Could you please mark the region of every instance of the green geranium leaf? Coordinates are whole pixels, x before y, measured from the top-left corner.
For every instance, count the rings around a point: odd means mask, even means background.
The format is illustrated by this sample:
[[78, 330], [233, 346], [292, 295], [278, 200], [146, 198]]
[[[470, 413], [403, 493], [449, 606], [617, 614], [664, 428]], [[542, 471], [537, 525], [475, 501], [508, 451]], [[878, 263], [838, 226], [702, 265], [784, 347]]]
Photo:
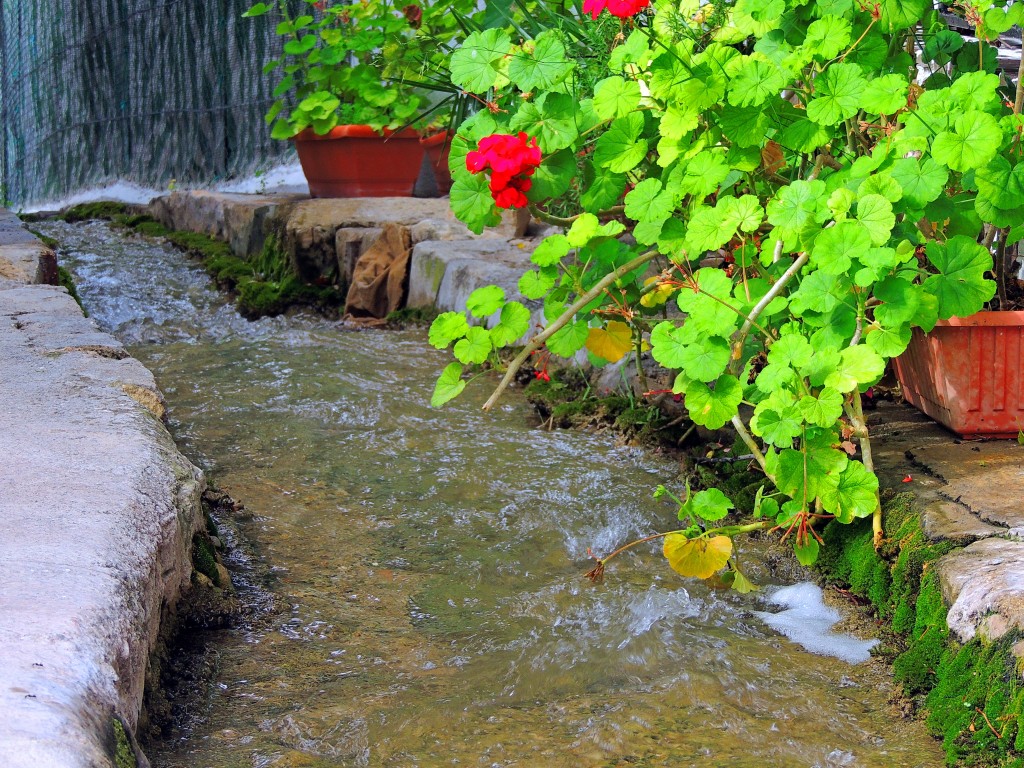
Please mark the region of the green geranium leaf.
[[455, 176], [453, 185], [450, 192], [450, 204], [454, 215], [476, 234], [481, 234], [486, 226], [497, 226], [502, 221], [490, 190], [486, 174], [476, 174], [462, 173]]
[[466, 382], [461, 379], [462, 369], [462, 364], [454, 362], [445, 367], [437, 381], [431, 400], [432, 407], [440, 407], [461, 393], [465, 388]]
[[540, 147], [546, 155], [571, 146], [578, 139], [579, 131], [575, 114], [579, 106], [569, 95], [561, 93], [547, 92], [538, 101], [523, 102], [509, 123], [509, 129], [514, 132], [522, 131], [537, 139]]
[[524, 273], [517, 284], [520, 292], [526, 299], [536, 300], [542, 298], [554, 285], [558, 275], [557, 268], [543, 268], [539, 270], [530, 270]]
[[452, 82], [471, 93], [484, 93], [496, 86], [503, 76], [502, 72], [505, 59], [511, 47], [511, 38], [501, 29], [489, 29], [468, 35], [462, 45], [451, 55], [450, 70]]
[[581, 204], [586, 211], [597, 214], [614, 206], [621, 200], [625, 188], [626, 178], [624, 174], [614, 173], [604, 169], [595, 169], [592, 163], [588, 162], [584, 172], [585, 189], [580, 199]]
[[992, 255], [982, 246], [966, 236], [956, 236], [944, 243], [930, 241], [925, 248], [928, 261], [940, 272], [925, 279], [924, 289], [938, 299], [938, 313], [941, 320], [953, 317], [967, 317], [981, 310], [984, 304], [994, 296], [996, 285], [994, 281], [984, 278], [985, 273], [993, 268]]
[[861, 344], [856, 346], [843, 349], [840, 354], [840, 362], [836, 369], [824, 379], [826, 386], [833, 388], [841, 393], [845, 393], [857, 389], [860, 385], [873, 384], [881, 377], [885, 369], [885, 361], [875, 350], [868, 346]]
[[909, 344], [912, 336], [911, 327], [909, 323], [893, 327], [880, 327], [870, 331], [866, 337], [866, 343], [880, 355], [885, 358], [893, 358], [903, 353]]
[[975, 111], [963, 114], [956, 118], [953, 132], [946, 131], [939, 133], [932, 143], [932, 154], [935, 159], [955, 171], [964, 172], [978, 169], [987, 164], [997, 153], [1002, 140], [1002, 133], [994, 117], [984, 112]]
[[867, 87], [867, 83], [862, 74], [859, 65], [844, 63], [837, 63], [829, 67], [815, 82], [815, 98], [807, 104], [807, 117], [813, 121], [825, 126], [834, 125], [857, 114], [863, 93]]
[[460, 312], [444, 312], [434, 319], [429, 330], [428, 340], [431, 345], [438, 349], [445, 349], [454, 341], [466, 335], [469, 328], [465, 315]]
[[926, 157], [922, 160], [911, 158], [900, 159], [895, 162], [889, 172], [892, 177], [902, 187], [904, 200], [912, 209], [921, 210], [943, 192], [948, 176], [948, 169], [934, 160]]
[[718, 379], [713, 390], [702, 382], [692, 381], [687, 384], [685, 391], [685, 403], [691, 419], [696, 423], [711, 429], [719, 429], [736, 416], [743, 397], [743, 389], [737, 378], [726, 375]]
[[795, 438], [800, 437], [803, 431], [803, 418], [800, 410], [795, 403], [782, 404], [777, 398], [772, 397], [759, 403], [750, 422], [751, 431], [763, 438], [766, 442], [779, 447], [790, 447]]
[[833, 59], [851, 42], [852, 23], [847, 19], [831, 15], [826, 15], [809, 25], [803, 46], [808, 53], [817, 56], [826, 61]]
[[786, 78], [777, 65], [759, 54], [739, 57], [731, 64], [734, 69], [728, 87], [728, 102], [739, 107], [763, 105], [768, 99], [778, 95], [781, 90], [786, 87]]
[[612, 76], [601, 81], [595, 86], [594, 95], [594, 111], [603, 119], [608, 120], [625, 116], [634, 111], [640, 104], [641, 92], [638, 83], [633, 80], [627, 80], [618, 76]]
[[463, 364], [479, 364], [484, 362], [490, 354], [492, 347], [490, 335], [486, 329], [476, 326], [469, 328], [465, 337], [457, 341], [453, 349], [454, 356]]
[[897, 74], [887, 74], [868, 82], [860, 98], [860, 107], [871, 113], [890, 115], [898, 111], [907, 105], [907, 100], [909, 84], [904, 76]]
[[535, 38], [532, 52], [523, 52], [512, 57], [508, 69], [508, 77], [520, 89], [525, 92], [536, 89], [548, 90], [566, 78], [575, 65], [567, 59], [564, 47], [556, 34], [551, 31], [543, 31]]
[[975, 179], [978, 187], [979, 195], [984, 196], [991, 205], [1004, 210], [1013, 209], [1024, 205], [1024, 163], [1019, 163], [1013, 167], [1004, 156], [996, 156], [985, 166], [976, 170]]
[[663, 189], [661, 180], [649, 178], [640, 182], [625, 197], [625, 215], [639, 222], [649, 222], [662, 221], [670, 216], [675, 207], [674, 195]]
[[594, 155], [594, 162], [600, 167], [606, 168], [616, 173], [624, 173], [631, 170], [644, 158], [648, 150], [648, 141], [640, 138], [645, 119], [641, 113], [634, 112], [626, 116], [615, 119], [608, 131], [597, 140]]
[[800, 286], [791, 297], [790, 307], [794, 314], [799, 317], [810, 311], [824, 313], [830, 312], [842, 303], [848, 300], [852, 286], [848, 278], [844, 275], [833, 275], [819, 270], [812, 273], [801, 282]]
[[878, 194], [869, 194], [860, 197], [857, 206], [857, 219], [868, 231], [872, 243], [877, 246], [881, 246], [889, 241], [891, 233], [896, 221], [892, 205], [886, 197]]
[[818, 180], [810, 181], [796, 180], [779, 191], [778, 196], [769, 202], [767, 208], [767, 216], [770, 223], [790, 232], [798, 232], [805, 227], [820, 221], [819, 216], [819, 206], [827, 211], [826, 201], [822, 200], [826, 188], [824, 182]]
[[504, 303], [506, 298], [504, 289], [498, 286], [490, 285], [479, 288], [473, 291], [468, 298], [466, 307], [473, 317], [480, 318], [488, 316], [498, 311]]
[[590, 330], [587, 323], [582, 321], [576, 321], [568, 324], [552, 335], [546, 343], [548, 350], [554, 355], [565, 358], [570, 358], [585, 346]]
[[792, 333], [783, 336], [772, 344], [768, 353], [768, 360], [770, 364], [784, 365], [799, 368], [809, 362], [814, 353], [809, 341], [803, 336], [797, 333]]
[[720, 153], [709, 151], [703, 151], [678, 166], [671, 175], [672, 180], [678, 184], [679, 194], [691, 194], [696, 198], [701, 200], [716, 190], [729, 174], [729, 167]]
[[529, 331], [531, 312], [519, 302], [511, 301], [502, 306], [499, 323], [490, 329], [491, 340], [495, 348], [500, 348], [515, 343]]
[[872, 245], [870, 231], [859, 221], [845, 220], [820, 232], [815, 239], [811, 257], [812, 264], [825, 273], [839, 275], [850, 269], [853, 259]]
[[680, 513], [685, 513], [706, 521], [713, 522], [724, 518], [734, 506], [727, 496], [717, 488], [713, 488], [693, 493], [684, 504]]
[[844, 400], [842, 394], [830, 387], [824, 387], [817, 397], [806, 395], [799, 402], [799, 409], [804, 418], [808, 423], [825, 428], [832, 427], [843, 414], [843, 404]]
[[881, 27], [884, 32], [891, 32], [909, 28], [915, 25], [920, 21], [925, 10], [931, 7], [930, 0], [881, 0], [880, 4], [881, 18], [880, 17]]
[[769, 121], [768, 112], [758, 107], [737, 107], [725, 104], [717, 116], [718, 123], [724, 136], [739, 147], [761, 146], [765, 142]]
[[568, 238], [562, 234], [555, 234], [547, 237], [537, 246], [531, 255], [531, 261], [539, 267], [551, 267], [557, 265], [569, 253], [570, 245]]
[[861, 518], [871, 516], [878, 506], [878, 478], [857, 461], [850, 461], [840, 474], [836, 485], [829, 484], [822, 487], [820, 495], [822, 505], [826, 512], [836, 515], [840, 522], [849, 523], [855, 518]]
[[798, 536], [793, 539], [794, 552], [799, 563], [804, 566], [810, 566], [814, 564], [818, 558], [820, 547], [819, 543], [813, 535], [808, 534], [802, 539]]
[[544, 158], [532, 177], [532, 185], [527, 195], [531, 201], [540, 201], [561, 196], [568, 190], [577, 171], [576, 159], [571, 149], [564, 149]]

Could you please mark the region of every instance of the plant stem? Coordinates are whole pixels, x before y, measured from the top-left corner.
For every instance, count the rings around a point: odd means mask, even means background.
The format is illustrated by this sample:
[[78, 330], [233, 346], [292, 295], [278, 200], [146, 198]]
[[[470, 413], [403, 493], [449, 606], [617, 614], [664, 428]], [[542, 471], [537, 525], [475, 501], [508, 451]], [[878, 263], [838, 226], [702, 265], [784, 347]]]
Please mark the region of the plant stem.
[[[735, 536], [741, 534], [755, 532], [761, 530], [766, 530], [774, 526], [774, 520], [764, 520], [753, 523], [722, 526], [718, 528], [710, 529], [701, 534], [698, 538], [719, 535]], [[634, 540], [620, 547], [604, 558], [600, 558], [598, 562], [603, 565], [620, 554], [636, 546], [674, 534], [683, 534], [686, 529], [677, 529], [670, 531], [664, 532]]]
[[731, 422], [734, 428], [764, 472], [767, 477], [774, 482], [773, 476], [767, 472], [765, 457], [748, 431], [739, 415], [738, 414], [732, 418]]
[[729, 368], [735, 373], [742, 356], [742, 349], [750, 329], [759, 316], [764, 310], [779, 294], [807, 262], [809, 257], [808, 252], [801, 252], [790, 266], [755, 306], [740, 329], [733, 335], [732, 361]]
[[[859, 389], [855, 389], [852, 395], [852, 414], [854, 418], [854, 426], [858, 431], [860, 436], [858, 438], [862, 452], [863, 464], [868, 471], [874, 474], [874, 467], [870, 439], [864, 417]], [[882, 511], [879, 495], [876, 491], [876, 508], [872, 517], [873, 541], [876, 551], [881, 545], [884, 535], [882, 516]]]
[[605, 276], [587, 292], [582, 295], [555, 320], [542, 331], [532, 338], [510, 365], [499, 384], [483, 406], [484, 411], [491, 410], [501, 395], [513, 380], [517, 371], [535, 350], [539, 349], [551, 336], [563, 327], [584, 307], [596, 298], [609, 286], [624, 275], [642, 266], [655, 258], [659, 253], [655, 250], [650, 250], [636, 257]]
[[1013, 110], [1015, 115], [1019, 115], [1024, 107], [1024, 55], [1022, 55], [1018, 70], [1015, 95], [1014, 106]]
[[[529, 207], [530, 213], [535, 217], [547, 223], [558, 226], [569, 226], [583, 215], [582, 213], [569, 217], [557, 217], [542, 210], [532, 203]], [[610, 217], [618, 214], [624, 212], [624, 206], [615, 206], [596, 215], [599, 217]]]

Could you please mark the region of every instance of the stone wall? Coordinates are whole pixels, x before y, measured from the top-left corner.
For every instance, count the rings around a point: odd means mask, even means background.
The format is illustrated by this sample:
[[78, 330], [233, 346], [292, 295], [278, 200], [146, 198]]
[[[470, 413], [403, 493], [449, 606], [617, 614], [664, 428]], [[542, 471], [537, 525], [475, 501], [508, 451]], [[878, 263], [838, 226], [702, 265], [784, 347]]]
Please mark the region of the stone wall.
[[42, 284], [56, 279], [54, 255], [4, 211], [0, 216], [0, 439], [4, 455], [0, 467], [0, 763], [7, 768], [105, 768], [114, 764], [114, 719], [119, 716], [133, 729], [139, 718], [147, 663], [157, 640], [162, 617], [190, 587], [192, 534], [203, 526], [200, 496], [205, 486], [203, 475], [178, 452], [163, 423], [163, 400], [151, 374], [112, 337], [97, 330], [63, 288]]

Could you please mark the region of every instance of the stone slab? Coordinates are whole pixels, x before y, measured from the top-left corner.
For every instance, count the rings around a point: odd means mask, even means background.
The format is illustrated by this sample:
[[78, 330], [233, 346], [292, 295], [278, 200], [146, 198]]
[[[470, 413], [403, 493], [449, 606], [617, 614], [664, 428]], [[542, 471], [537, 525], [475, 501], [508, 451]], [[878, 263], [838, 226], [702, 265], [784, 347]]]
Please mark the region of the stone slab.
[[8, 211], [0, 208], [0, 278], [23, 284], [49, 284], [54, 285], [59, 283], [56, 257], [53, 251], [27, 230], [19, 218]]
[[149, 205], [150, 215], [170, 229], [201, 233], [227, 242], [238, 257], [246, 258], [261, 253], [270, 228], [270, 223], [282, 209], [303, 200], [308, 200], [308, 196], [293, 194], [258, 195], [191, 190], [175, 192], [155, 199]]
[[97, 330], [62, 288], [1, 282], [0, 290], [0, 439], [4, 460], [0, 467], [0, 764], [8, 768], [92, 768], [113, 766], [112, 716], [117, 712], [134, 728], [140, 712], [146, 668], [158, 634], [162, 614], [189, 587], [191, 538], [201, 521], [202, 473], [179, 454], [158, 415], [162, 400], [150, 373], [111, 337]]
[[[411, 307], [436, 307], [440, 312], [466, 308], [464, 287], [471, 284], [478, 287], [489, 283], [481, 282], [485, 275], [495, 278], [496, 283], [513, 290], [518, 296], [518, 279], [531, 265], [528, 250], [518, 248], [501, 239], [484, 239], [469, 241], [431, 241], [419, 242], [414, 246], [410, 261], [410, 275], [407, 305]], [[441, 294], [442, 285], [446, 286], [445, 293]]]
[[1024, 542], [995, 538], [989, 538], [972, 543], [966, 547], [943, 556], [935, 565], [944, 598], [949, 608], [946, 622], [961, 642], [967, 642], [979, 634], [987, 640], [997, 639], [1011, 629], [1024, 629]]

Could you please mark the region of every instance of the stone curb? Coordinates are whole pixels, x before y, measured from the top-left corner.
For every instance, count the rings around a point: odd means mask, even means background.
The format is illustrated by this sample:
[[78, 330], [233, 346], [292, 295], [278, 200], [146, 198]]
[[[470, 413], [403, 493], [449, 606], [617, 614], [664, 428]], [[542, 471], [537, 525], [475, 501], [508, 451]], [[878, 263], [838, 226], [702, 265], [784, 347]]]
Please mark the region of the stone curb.
[[179, 453], [161, 420], [163, 401], [151, 374], [112, 337], [97, 330], [63, 288], [37, 284], [47, 271], [39, 267], [52, 253], [2, 211], [0, 221], [0, 309], [0, 444], [4, 456], [0, 471], [0, 764], [8, 768], [106, 768], [114, 765], [114, 717], [120, 717], [133, 730], [140, 714], [147, 667], [162, 621], [190, 585], [192, 535], [203, 523], [200, 498], [204, 476]]

